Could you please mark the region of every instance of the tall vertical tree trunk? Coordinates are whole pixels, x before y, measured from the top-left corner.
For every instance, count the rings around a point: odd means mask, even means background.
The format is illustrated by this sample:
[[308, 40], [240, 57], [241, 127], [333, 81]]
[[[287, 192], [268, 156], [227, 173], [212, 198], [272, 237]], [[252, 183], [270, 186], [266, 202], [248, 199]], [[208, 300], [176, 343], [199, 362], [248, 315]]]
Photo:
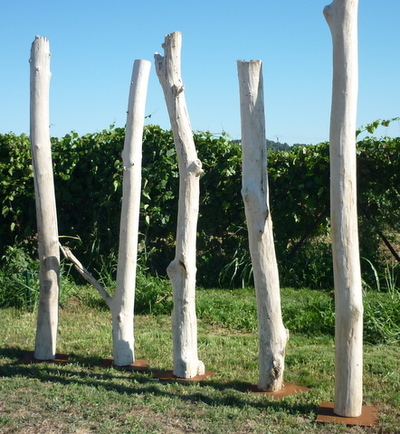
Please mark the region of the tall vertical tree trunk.
[[116, 291], [109, 303], [112, 314], [113, 332], [113, 348], [114, 364], [119, 367], [134, 363], [134, 303], [136, 279], [138, 232], [141, 189], [141, 176], [142, 144], [148, 81], [151, 63], [144, 60], [136, 60], [134, 63], [129, 96], [127, 120], [125, 140], [122, 155], [124, 172], [123, 179], [123, 194], [120, 225], [120, 232]]
[[357, 214], [356, 169], [356, 144], [355, 140], [358, 82], [357, 26], [358, 0], [335, 0], [325, 8], [324, 13], [332, 35], [333, 45], [333, 83], [330, 132], [331, 196], [331, 216], [336, 318], [335, 333], [335, 392], [334, 413], [345, 417], [358, 417], [362, 413], [363, 315], [362, 293], [358, 237]]
[[133, 68], [129, 96], [125, 140], [122, 155], [124, 172], [123, 179], [123, 193], [120, 226], [120, 232], [116, 290], [114, 295], [110, 296], [106, 289], [93, 277], [67, 247], [62, 247], [63, 254], [73, 262], [77, 271], [91, 284], [96, 288], [111, 310], [113, 329], [113, 351], [114, 363], [117, 367], [130, 365], [135, 362], [134, 351], [134, 304], [136, 277], [138, 233], [141, 187], [141, 175], [142, 145], [147, 89], [151, 63], [144, 60], [135, 60]]
[[279, 278], [273, 238], [272, 220], [269, 205], [266, 138], [263, 95], [262, 66], [261, 61], [252, 61], [248, 62], [238, 61], [238, 73], [239, 77], [243, 164], [242, 185], [242, 191], [249, 234], [249, 245], [252, 260], [257, 301], [259, 336], [259, 376], [258, 389], [265, 391], [277, 391], [281, 389], [283, 378], [285, 349], [288, 338], [288, 332], [283, 325], [281, 311]]
[[177, 153], [179, 169], [179, 196], [175, 258], [168, 267], [167, 271], [172, 283], [174, 304], [172, 315], [174, 375], [181, 378], [191, 378], [205, 373], [204, 364], [198, 359], [197, 342], [197, 321], [195, 309], [196, 261], [196, 237], [199, 201], [199, 178], [202, 171], [201, 161], [197, 157], [194, 141], [184, 95], [184, 88], [181, 77], [181, 62], [180, 58], [182, 37], [179, 31], [166, 35], [164, 45], [164, 57], [159, 54], [155, 54], [155, 61], [156, 71], [165, 96]]
[[49, 41], [45, 38], [37, 36], [31, 47], [30, 70], [31, 89], [30, 94], [30, 135], [34, 175], [35, 196], [37, 220], [40, 268], [40, 290], [34, 358], [41, 360], [49, 360], [54, 358], [56, 353], [56, 342], [58, 322], [59, 274], [60, 267], [57, 219], [53, 176], [50, 137], [49, 130], [50, 125], [49, 115], [50, 60]]

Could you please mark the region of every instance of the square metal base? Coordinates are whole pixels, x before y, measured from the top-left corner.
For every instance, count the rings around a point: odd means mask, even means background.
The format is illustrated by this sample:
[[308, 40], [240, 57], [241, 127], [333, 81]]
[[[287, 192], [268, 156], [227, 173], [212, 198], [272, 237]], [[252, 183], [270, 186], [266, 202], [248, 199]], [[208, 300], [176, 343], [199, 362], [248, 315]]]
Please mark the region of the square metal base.
[[35, 358], [34, 356], [34, 352], [32, 351], [28, 351], [30, 352], [25, 352], [20, 359], [19, 362], [23, 364], [31, 364], [48, 362], [58, 364], [64, 364], [68, 363], [69, 359], [69, 354], [60, 353], [56, 353], [55, 357], [54, 359], [44, 360], [40, 360]]
[[172, 370], [168, 371], [157, 372], [152, 375], [153, 377], [163, 381], [167, 381], [188, 382], [197, 382], [202, 381], [208, 378], [215, 376], [216, 374], [212, 372], [206, 372], [202, 375], [198, 375], [194, 377], [186, 379], [187, 378], [181, 378], [174, 375]]
[[103, 359], [100, 364], [101, 367], [106, 368], [114, 368], [123, 370], [132, 371], [138, 372], [147, 370], [148, 364], [148, 360], [140, 359], [136, 359], [133, 364], [128, 365], [124, 366], [115, 366], [114, 363], [114, 358], [112, 357], [108, 357], [110, 358]]
[[339, 416], [334, 413], [334, 404], [330, 403], [322, 402], [318, 410], [316, 422], [327, 423], [340, 423], [348, 425], [369, 426], [379, 426], [379, 416], [378, 409], [373, 406], [368, 406], [364, 405], [362, 408], [362, 414], [358, 417], [345, 417]]
[[284, 383], [282, 388], [279, 391], [269, 392], [259, 390], [257, 385], [251, 385], [247, 387], [242, 390], [244, 392], [248, 392], [255, 395], [263, 395], [279, 400], [285, 397], [290, 396], [295, 394], [309, 391], [310, 389], [306, 387], [297, 385], [290, 383]]

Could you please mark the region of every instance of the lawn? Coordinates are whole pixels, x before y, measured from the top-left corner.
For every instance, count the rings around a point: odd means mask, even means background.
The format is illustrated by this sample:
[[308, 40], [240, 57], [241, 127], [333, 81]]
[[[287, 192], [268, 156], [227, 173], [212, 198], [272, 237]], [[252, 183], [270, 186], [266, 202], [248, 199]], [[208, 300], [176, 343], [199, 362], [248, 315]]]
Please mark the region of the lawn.
[[35, 333], [35, 313], [10, 308], [0, 310], [0, 433], [294, 433], [400, 433], [400, 370], [398, 364], [400, 346], [397, 342], [366, 344], [364, 348], [364, 403], [379, 408], [379, 427], [350, 427], [339, 424], [321, 424], [315, 422], [319, 403], [333, 401], [334, 375], [333, 300], [329, 293], [306, 290], [282, 289], [282, 301], [285, 324], [290, 330], [286, 359], [285, 381], [311, 388], [307, 391], [279, 400], [242, 391], [245, 386], [257, 383], [258, 374], [256, 320], [254, 295], [252, 290], [198, 290], [199, 354], [207, 369], [216, 375], [201, 382], [160, 381], [155, 374], [172, 368], [172, 348], [170, 318], [166, 315], [135, 315], [135, 358], [149, 360], [148, 371], [137, 373], [101, 366], [101, 361], [111, 355], [111, 316], [90, 287], [80, 287], [63, 304], [60, 313], [57, 352], [70, 354], [67, 364], [44, 363], [27, 365], [19, 361], [25, 352], [33, 350]]

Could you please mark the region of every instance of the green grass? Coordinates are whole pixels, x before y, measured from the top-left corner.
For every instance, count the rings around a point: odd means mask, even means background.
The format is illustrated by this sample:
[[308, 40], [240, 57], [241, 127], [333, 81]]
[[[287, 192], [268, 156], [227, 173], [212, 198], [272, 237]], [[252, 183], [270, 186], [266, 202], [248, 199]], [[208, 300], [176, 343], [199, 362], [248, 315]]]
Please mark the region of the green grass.
[[364, 400], [366, 404], [378, 406], [380, 414], [380, 427], [364, 428], [317, 424], [315, 420], [319, 402], [333, 401], [334, 343], [332, 333], [332, 298], [326, 293], [314, 291], [283, 289], [282, 297], [285, 324], [290, 330], [286, 359], [285, 381], [309, 387], [309, 392], [288, 397], [280, 401], [241, 392], [242, 386], [256, 383], [258, 374], [256, 319], [254, 293], [250, 290], [198, 290], [199, 341], [199, 355], [207, 370], [217, 374], [201, 383], [163, 382], [152, 376], [155, 371], [172, 369], [172, 350], [170, 318], [166, 315], [137, 315], [135, 319], [135, 357], [149, 359], [149, 369], [145, 374], [100, 367], [100, 360], [111, 355], [111, 314], [101, 304], [91, 287], [75, 288], [74, 296], [66, 299], [60, 312], [57, 352], [70, 354], [69, 364], [63, 365], [45, 363], [26, 365], [20, 363], [20, 357], [25, 351], [34, 349], [36, 313], [7, 308], [2, 309], [0, 319], [0, 433], [280, 433], [400, 433], [400, 372], [398, 365], [400, 345], [396, 343], [369, 345], [364, 346]]

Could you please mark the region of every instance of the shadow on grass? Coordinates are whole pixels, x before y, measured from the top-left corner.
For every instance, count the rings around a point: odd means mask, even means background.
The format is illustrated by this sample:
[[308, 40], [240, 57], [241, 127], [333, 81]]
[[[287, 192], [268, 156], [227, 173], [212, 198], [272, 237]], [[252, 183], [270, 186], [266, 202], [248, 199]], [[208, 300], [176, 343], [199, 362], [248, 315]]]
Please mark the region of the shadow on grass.
[[[36, 379], [44, 383], [48, 382], [64, 385], [79, 385], [93, 387], [122, 394], [151, 394], [156, 397], [166, 397], [177, 398], [185, 402], [195, 403], [200, 402], [214, 407], [225, 406], [240, 408], [251, 406], [260, 410], [268, 408], [277, 411], [282, 411], [294, 415], [315, 413], [318, 406], [308, 403], [291, 403], [284, 400], [275, 400], [261, 396], [257, 397], [241, 391], [248, 387], [249, 383], [240, 381], [222, 382], [214, 378], [199, 382], [166, 381], [151, 377], [154, 373], [160, 371], [150, 369], [143, 372], [128, 372], [113, 368], [100, 368], [101, 358], [76, 356], [71, 354], [68, 364], [56, 365], [51, 362], [44, 362], [29, 364], [22, 364], [20, 360], [26, 351], [18, 348], [0, 348], [0, 358], [10, 358], [12, 362], [0, 364], [0, 376], [7, 377], [12, 377], [16, 376]], [[128, 386], [120, 382], [132, 380], [132, 384]], [[164, 387], [168, 384], [174, 384], [174, 387]]]

